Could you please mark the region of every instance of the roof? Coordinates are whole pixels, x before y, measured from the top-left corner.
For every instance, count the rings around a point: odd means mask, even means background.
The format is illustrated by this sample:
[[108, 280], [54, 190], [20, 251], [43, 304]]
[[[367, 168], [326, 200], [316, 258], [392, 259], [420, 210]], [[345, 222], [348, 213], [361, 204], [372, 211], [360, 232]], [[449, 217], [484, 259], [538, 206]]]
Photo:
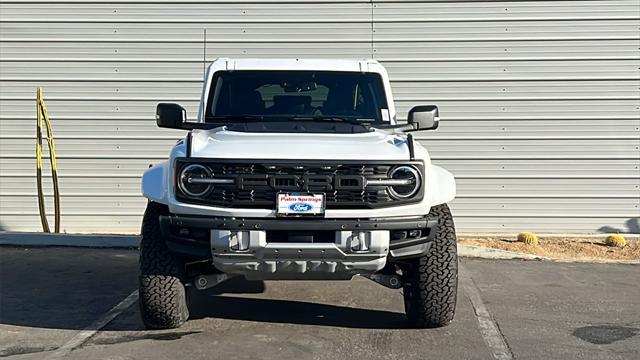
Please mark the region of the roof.
[[211, 65], [213, 68], [231, 70], [306, 70], [329, 71], [352, 71], [375, 72], [380, 72], [381, 66], [376, 60], [365, 59], [361, 60], [327, 59], [298, 59], [294, 58], [290, 59], [276, 58], [243, 58], [239, 59], [221, 58], [217, 58]]

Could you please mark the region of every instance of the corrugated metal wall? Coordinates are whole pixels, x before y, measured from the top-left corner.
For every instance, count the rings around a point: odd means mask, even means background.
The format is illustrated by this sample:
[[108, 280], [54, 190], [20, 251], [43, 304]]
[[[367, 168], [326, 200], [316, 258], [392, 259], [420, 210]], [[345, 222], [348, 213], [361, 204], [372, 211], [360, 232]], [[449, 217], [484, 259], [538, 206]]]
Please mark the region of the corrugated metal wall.
[[57, 141], [62, 199], [62, 228], [69, 232], [137, 232], [145, 203], [139, 192], [139, 177], [148, 164], [162, 160], [180, 133], [156, 128], [153, 114], [157, 101], [181, 102], [194, 115], [202, 76], [202, 28], [208, 29], [207, 57], [282, 57], [375, 58], [383, 62], [390, 72], [401, 117], [413, 104], [439, 104], [443, 122], [438, 132], [419, 134], [418, 138], [430, 148], [435, 162], [451, 170], [458, 178], [459, 196], [453, 205], [460, 231], [510, 232], [525, 229], [549, 232], [639, 231], [640, 168], [640, 8], [637, 0], [595, 1], [235, 1], [23, 1], [1, 1], [0, 10], [0, 228], [7, 230], [38, 230], [34, 150], [35, 86], [43, 86]]

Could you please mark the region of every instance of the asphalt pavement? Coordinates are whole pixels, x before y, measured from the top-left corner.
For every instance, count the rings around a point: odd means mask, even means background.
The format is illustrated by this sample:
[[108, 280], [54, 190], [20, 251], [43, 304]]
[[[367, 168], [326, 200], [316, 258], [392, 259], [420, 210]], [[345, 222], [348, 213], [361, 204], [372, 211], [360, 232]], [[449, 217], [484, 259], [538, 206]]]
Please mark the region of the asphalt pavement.
[[[30, 248], [0, 247], [0, 356], [12, 359], [241, 359], [529, 359], [638, 359], [640, 353], [640, 266], [615, 264], [577, 264], [540, 261], [461, 259], [462, 277], [455, 320], [450, 326], [438, 329], [407, 329], [400, 290], [388, 289], [362, 278], [339, 282], [249, 282], [237, 278], [205, 292], [190, 291], [192, 319], [182, 328], [168, 331], [143, 330], [136, 302], [137, 254], [136, 250], [50, 247]], [[499, 345], [501, 341], [505, 346], [502, 353]]]

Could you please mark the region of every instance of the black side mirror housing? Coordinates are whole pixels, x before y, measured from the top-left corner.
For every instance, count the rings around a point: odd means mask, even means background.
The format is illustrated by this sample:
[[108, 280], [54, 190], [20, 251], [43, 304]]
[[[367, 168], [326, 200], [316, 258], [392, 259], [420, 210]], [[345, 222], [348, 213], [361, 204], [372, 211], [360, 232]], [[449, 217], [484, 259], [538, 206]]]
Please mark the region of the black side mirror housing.
[[158, 127], [166, 128], [179, 129], [185, 129], [184, 123], [187, 121], [186, 111], [183, 107], [177, 104], [171, 103], [158, 103], [156, 110], [156, 122]]
[[421, 106], [416, 106], [411, 109], [408, 114], [408, 124], [412, 125], [413, 129], [409, 131], [434, 130], [438, 128], [439, 122], [439, 110], [437, 106], [433, 105], [425, 105]]

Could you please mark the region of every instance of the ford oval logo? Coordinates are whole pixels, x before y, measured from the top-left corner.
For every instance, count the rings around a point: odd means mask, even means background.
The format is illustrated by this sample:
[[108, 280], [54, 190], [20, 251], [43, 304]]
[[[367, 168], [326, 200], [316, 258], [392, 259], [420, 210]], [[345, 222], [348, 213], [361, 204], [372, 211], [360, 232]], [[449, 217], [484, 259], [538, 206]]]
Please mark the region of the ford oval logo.
[[307, 212], [311, 210], [312, 209], [312, 205], [307, 203], [298, 202], [290, 205], [289, 204], [289, 209], [294, 212]]

